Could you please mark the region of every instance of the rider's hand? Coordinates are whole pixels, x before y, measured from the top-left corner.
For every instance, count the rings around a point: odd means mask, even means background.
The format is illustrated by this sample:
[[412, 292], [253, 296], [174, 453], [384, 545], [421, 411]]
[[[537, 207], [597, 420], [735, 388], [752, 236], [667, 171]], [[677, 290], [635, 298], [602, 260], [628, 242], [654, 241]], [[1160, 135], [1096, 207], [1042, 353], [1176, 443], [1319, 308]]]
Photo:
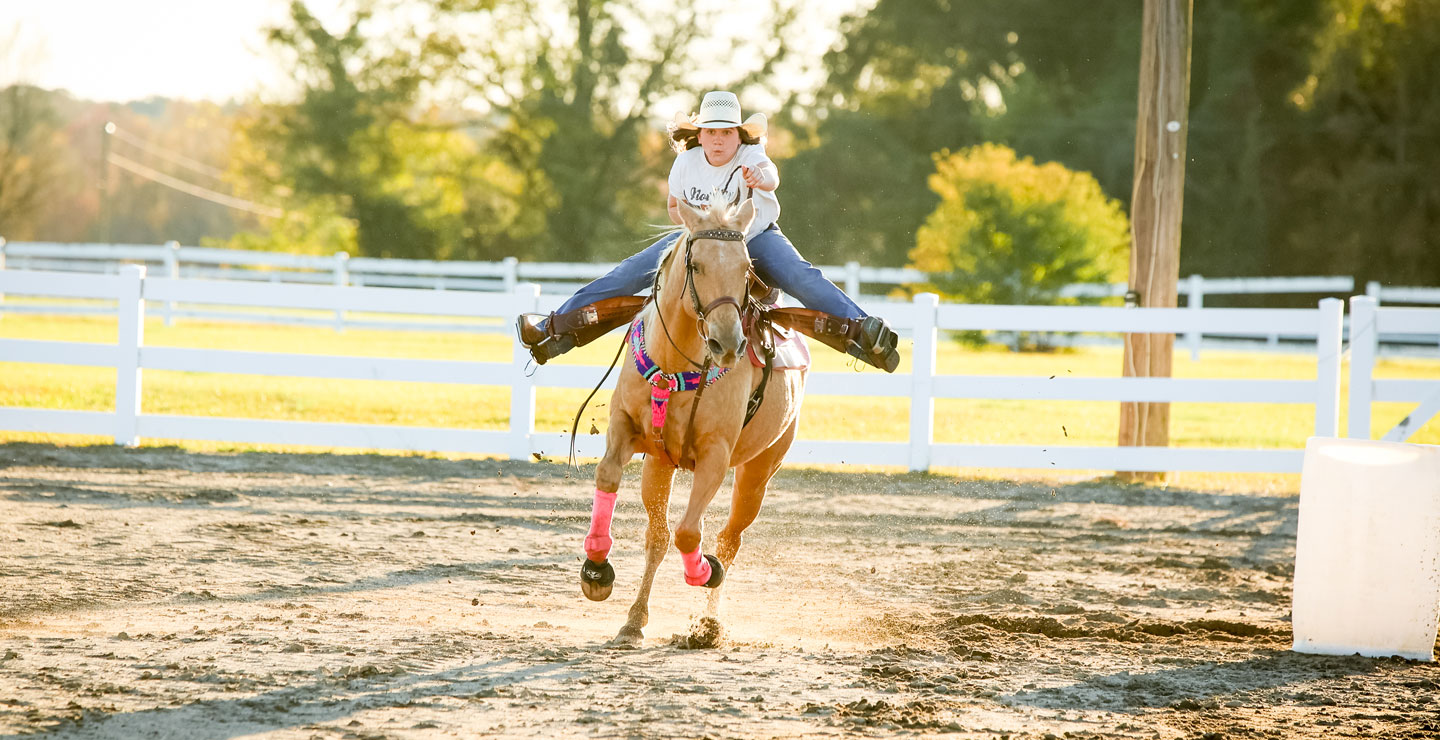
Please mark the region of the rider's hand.
[[769, 171], [763, 168], [756, 168], [741, 166], [742, 177], [747, 185], [752, 188], [761, 188], [770, 182]]

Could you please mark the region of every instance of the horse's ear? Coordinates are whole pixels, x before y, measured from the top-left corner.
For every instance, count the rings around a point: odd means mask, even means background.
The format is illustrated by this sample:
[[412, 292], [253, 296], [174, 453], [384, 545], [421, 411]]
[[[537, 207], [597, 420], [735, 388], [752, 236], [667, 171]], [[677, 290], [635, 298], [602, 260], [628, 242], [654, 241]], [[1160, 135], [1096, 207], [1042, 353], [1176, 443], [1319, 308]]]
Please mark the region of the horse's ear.
[[702, 212], [692, 206], [686, 201], [682, 199], [677, 201], [678, 211], [684, 226], [692, 233], [699, 230], [699, 226], [704, 216]]
[[753, 199], [746, 199], [738, 208], [735, 212], [734, 217], [737, 222], [738, 231], [747, 234], [755, 217], [755, 210]]

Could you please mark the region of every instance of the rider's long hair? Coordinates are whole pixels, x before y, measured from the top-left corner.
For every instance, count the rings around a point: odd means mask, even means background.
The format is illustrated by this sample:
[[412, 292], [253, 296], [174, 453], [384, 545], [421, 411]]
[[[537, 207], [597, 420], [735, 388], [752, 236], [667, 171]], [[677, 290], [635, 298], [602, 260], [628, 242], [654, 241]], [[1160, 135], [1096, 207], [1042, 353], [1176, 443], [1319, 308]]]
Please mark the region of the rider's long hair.
[[[701, 146], [698, 139], [700, 129], [692, 124], [682, 126], [673, 122], [667, 125], [667, 133], [671, 140], [671, 146], [678, 153]], [[742, 145], [754, 145], [760, 143], [760, 139], [749, 134], [743, 126], [736, 127]]]

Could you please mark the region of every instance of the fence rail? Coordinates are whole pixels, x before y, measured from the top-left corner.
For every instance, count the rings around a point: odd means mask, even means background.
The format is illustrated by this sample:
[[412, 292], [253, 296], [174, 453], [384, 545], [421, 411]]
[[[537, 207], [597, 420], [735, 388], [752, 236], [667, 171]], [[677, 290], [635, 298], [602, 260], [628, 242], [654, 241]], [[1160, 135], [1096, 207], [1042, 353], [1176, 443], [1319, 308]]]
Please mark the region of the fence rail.
[[1351, 366], [1348, 419], [1348, 437], [1366, 439], [1371, 437], [1371, 403], [1378, 401], [1416, 403], [1416, 407], [1398, 424], [1382, 436], [1385, 441], [1404, 442], [1440, 412], [1440, 380], [1410, 380], [1376, 379], [1373, 374], [1380, 335], [1412, 334], [1431, 335], [1440, 334], [1440, 308], [1384, 307], [1372, 296], [1356, 296], [1351, 299]]
[[[146, 303], [198, 302], [255, 308], [345, 311], [363, 310], [482, 319], [508, 319], [518, 311], [554, 309], [561, 298], [542, 295], [536, 285], [522, 283], [509, 293], [469, 294], [368, 287], [242, 283], [147, 276], [142, 266], [125, 266], [117, 276], [35, 271], [0, 271], [0, 293], [113, 300], [119, 316], [116, 344], [0, 339], [0, 361], [116, 367], [117, 389], [114, 413], [0, 407], [0, 428], [21, 431], [112, 435], [118, 444], [135, 445], [144, 437], [279, 444], [294, 444], [495, 454], [517, 459], [569, 449], [568, 434], [535, 430], [535, 397], [539, 387], [590, 388], [601, 371], [595, 367], [546, 366], [527, 373], [528, 354], [515, 342], [509, 361], [469, 362], [149, 347], [144, 342]], [[876, 305], [895, 326], [915, 338], [910, 373], [858, 377], [852, 372], [810, 374], [807, 396], [839, 395], [889, 398], [910, 408], [907, 439], [880, 441], [798, 440], [787, 460], [807, 463], [893, 465], [900, 461], [917, 472], [937, 466], [1156, 471], [1299, 472], [1304, 449], [1133, 448], [959, 444], [935, 443], [935, 402], [940, 399], [989, 398], [1075, 400], [1295, 403], [1315, 408], [1315, 436], [1338, 434], [1342, 301], [1324, 298], [1315, 309], [1169, 309], [942, 305], [934, 294], [921, 294], [909, 303]], [[956, 375], [935, 372], [939, 331], [992, 330], [1172, 333], [1241, 329], [1312, 335], [1317, 340], [1315, 380], [1255, 380], [1151, 378], [1042, 378]], [[145, 414], [140, 405], [145, 369], [508, 386], [512, 397], [508, 430], [449, 429]], [[581, 457], [602, 455], [603, 438], [584, 436], [577, 441]]]
[[[521, 282], [540, 283], [543, 292], [571, 292], [577, 282], [588, 281], [607, 273], [613, 264], [589, 263], [523, 263], [512, 257], [496, 262], [353, 258], [341, 251], [330, 257], [182, 246], [173, 241], [164, 245], [35, 243], [5, 243], [0, 239], [0, 267], [8, 255], [13, 269], [116, 273], [123, 262], [142, 263], [165, 270], [165, 276], [393, 287], [420, 287], [511, 292]], [[1355, 289], [1352, 276], [1241, 278], [1207, 278], [1193, 276], [1179, 286], [1179, 295], [1194, 296], [1233, 294], [1291, 294], [1298, 293], [1348, 295]], [[843, 286], [848, 295], [858, 298], [869, 288], [889, 288], [927, 283], [929, 275], [911, 268], [867, 267], [853, 261], [842, 265], [818, 265], [827, 278]], [[1069, 285], [1061, 291], [1062, 297], [1120, 297], [1127, 291], [1124, 283]]]
[[[164, 245], [29, 243], [6, 243], [0, 238], [0, 269], [5, 268], [8, 254], [11, 269], [117, 273], [122, 264], [139, 262], [153, 268], [158, 276], [319, 285], [411, 288], [510, 293], [523, 282], [539, 284], [543, 294], [568, 295], [582, 282], [604, 275], [613, 265], [590, 263], [527, 263], [511, 257], [498, 262], [482, 262], [352, 258], [342, 251], [328, 257], [182, 246], [173, 241]], [[1354, 279], [1346, 276], [1255, 278], [1206, 278], [1194, 274], [1177, 286], [1189, 309], [1204, 309], [1206, 296], [1245, 294], [1311, 294], [1344, 296], [1353, 293]], [[338, 310], [329, 318], [271, 312], [260, 315], [180, 305], [170, 300], [162, 308], [167, 327], [178, 318], [255, 321], [305, 325], [331, 325], [340, 332], [344, 327], [458, 331], [489, 333], [508, 331], [505, 324], [412, 322], [404, 324], [357, 318]], [[874, 290], [923, 284], [930, 278], [923, 272], [908, 268], [873, 268], [851, 263], [818, 267], [856, 300], [876, 300]], [[114, 313], [109, 306], [5, 304], [0, 292], [0, 314], [38, 312], [101, 315]], [[1126, 284], [1074, 284], [1060, 291], [1063, 298], [1100, 298], [1124, 296]], [[1253, 327], [1237, 327], [1219, 334], [1235, 337], [1263, 337], [1274, 347], [1282, 338], [1307, 340], [1314, 335], [1256, 331]], [[1184, 344], [1198, 361], [1205, 332], [1196, 330], [1185, 332]], [[1410, 296], [1431, 289], [1386, 287], [1387, 295]]]

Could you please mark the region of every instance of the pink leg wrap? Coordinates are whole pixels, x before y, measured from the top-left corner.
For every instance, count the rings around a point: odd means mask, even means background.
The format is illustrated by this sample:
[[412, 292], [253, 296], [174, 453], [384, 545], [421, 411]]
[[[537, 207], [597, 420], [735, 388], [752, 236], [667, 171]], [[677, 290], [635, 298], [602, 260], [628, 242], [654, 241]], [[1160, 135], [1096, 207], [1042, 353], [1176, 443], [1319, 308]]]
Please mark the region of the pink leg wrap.
[[618, 492], [606, 492], [596, 488], [592, 511], [592, 520], [590, 530], [584, 541], [584, 548], [588, 557], [592, 562], [599, 563], [605, 562], [612, 544], [610, 533], [613, 514], [616, 503]]
[[693, 586], [701, 586], [708, 582], [712, 574], [710, 563], [702, 556], [700, 548], [697, 547], [695, 551], [688, 553], [680, 553], [684, 567], [686, 583]]

